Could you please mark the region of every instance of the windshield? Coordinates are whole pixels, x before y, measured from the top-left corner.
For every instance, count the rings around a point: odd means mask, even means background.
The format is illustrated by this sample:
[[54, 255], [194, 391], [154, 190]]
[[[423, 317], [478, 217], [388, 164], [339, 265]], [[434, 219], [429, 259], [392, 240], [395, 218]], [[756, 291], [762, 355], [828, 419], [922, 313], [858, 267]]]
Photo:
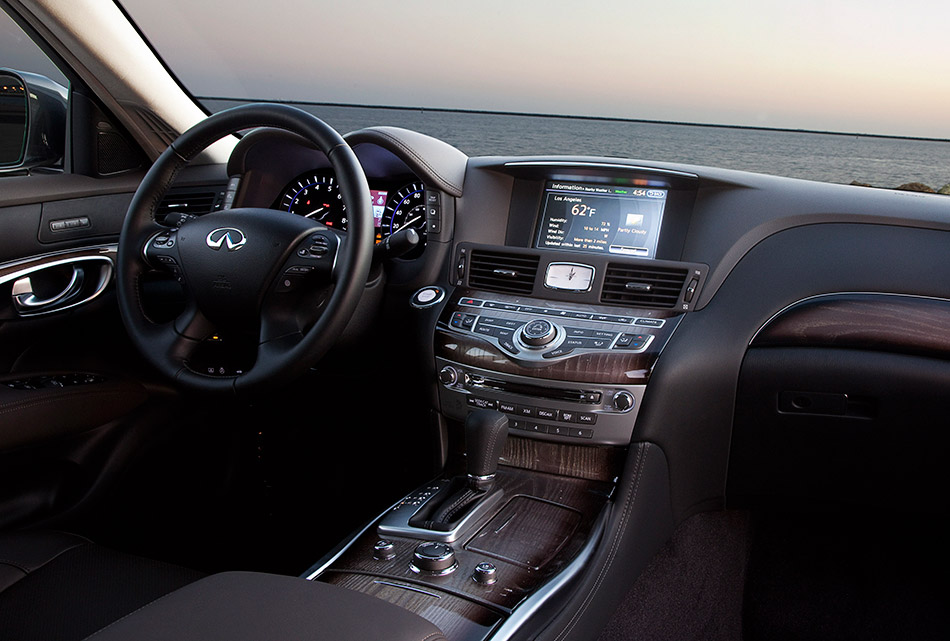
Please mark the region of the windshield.
[[893, 5], [805, 0], [796, 3], [727, 1], [712, 3], [677, 0], [649, 4], [610, 0], [589, 3], [494, 0], [461, 4], [426, 0], [327, 2], [273, 0], [265, 5], [249, 1], [121, 0], [124, 7], [187, 89], [212, 111], [254, 99], [297, 103], [344, 132], [371, 125], [399, 125], [441, 138], [470, 155], [555, 154], [613, 156], [726, 167], [824, 181], [892, 187], [918, 182], [938, 189], [950, 180], [950, 85], [943, 68], [949, 7], [912, 0], [895, 12]]

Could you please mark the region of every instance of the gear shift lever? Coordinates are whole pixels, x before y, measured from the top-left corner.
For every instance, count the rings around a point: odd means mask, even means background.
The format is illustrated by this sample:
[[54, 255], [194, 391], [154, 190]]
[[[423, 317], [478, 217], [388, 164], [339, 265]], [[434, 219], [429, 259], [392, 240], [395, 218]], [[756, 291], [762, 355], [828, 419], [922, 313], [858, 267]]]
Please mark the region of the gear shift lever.
[[457, 476], [430, 505], [423, 507], [409, 522], [410, 526], [429, 530], [448, 531], [482, 502], [500, 498], [501, 489], [493, 490], [498, 462], [508, 435], [508, 418], [503, 414], [494, 410], [480, 409], [472, 412], [467, 416], [464, 426], [466, 453], [466, 476]]
[[474, 490], [487, 491], [493, 487], [499, 459], [502, 453], [508, 433], [508, 417], [494, 410], [480, 409], [469, 413], [465, 422], [466, 468], [469, 487]]

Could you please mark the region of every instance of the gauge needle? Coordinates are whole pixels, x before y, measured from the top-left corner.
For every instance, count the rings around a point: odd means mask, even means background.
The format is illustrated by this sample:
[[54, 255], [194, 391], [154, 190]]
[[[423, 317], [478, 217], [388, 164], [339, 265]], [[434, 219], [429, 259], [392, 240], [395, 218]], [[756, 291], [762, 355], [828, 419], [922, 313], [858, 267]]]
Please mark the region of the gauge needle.
[[411, 225], [420, 220], [421, 220], [421, 216], [418, 216], [405, 222], [400, 228], [401, 229]]
[[305, 215], [305, 217], [309, 218], [314, 216], [314, 215], [318, 214], [323, 211], [324, 211], [324, 207], [321, 207]]

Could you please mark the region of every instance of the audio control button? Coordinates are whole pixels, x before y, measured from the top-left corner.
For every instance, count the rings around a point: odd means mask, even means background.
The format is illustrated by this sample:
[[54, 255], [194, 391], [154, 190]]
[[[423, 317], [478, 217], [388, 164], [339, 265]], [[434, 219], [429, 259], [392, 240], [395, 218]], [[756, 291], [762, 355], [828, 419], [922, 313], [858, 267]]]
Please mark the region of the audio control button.
[[591, 413], [577, 413], [577, 422], [580, 424], [594, 425], [597, 421], [597, 414]]

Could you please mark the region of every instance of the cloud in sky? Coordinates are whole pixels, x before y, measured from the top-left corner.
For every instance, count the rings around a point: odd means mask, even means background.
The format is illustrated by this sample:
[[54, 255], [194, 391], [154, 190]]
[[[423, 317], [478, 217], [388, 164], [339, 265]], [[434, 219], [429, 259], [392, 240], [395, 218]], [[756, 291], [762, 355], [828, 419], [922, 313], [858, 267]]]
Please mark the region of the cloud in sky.
[[909, 0], [899, 6], [874, 0], [859, 3], [830, 0], [787, 2], [725, 0], [714, 2], [671, 0], [649, 4], [627, 0], [565, 1], [487, 0], [467, 4], [431, 0], [322, 2], [310, 0], [230, 1], [204, 0], [122, 0], [127, 9], [182, 81], [197, 95], [248, 98], [589, 115], [726, 124], [753, 125], [950, 138], [950, 83], [943, 68], [950, 49], [943, 27], [950, 22], [950, 7], [919, 0]]

